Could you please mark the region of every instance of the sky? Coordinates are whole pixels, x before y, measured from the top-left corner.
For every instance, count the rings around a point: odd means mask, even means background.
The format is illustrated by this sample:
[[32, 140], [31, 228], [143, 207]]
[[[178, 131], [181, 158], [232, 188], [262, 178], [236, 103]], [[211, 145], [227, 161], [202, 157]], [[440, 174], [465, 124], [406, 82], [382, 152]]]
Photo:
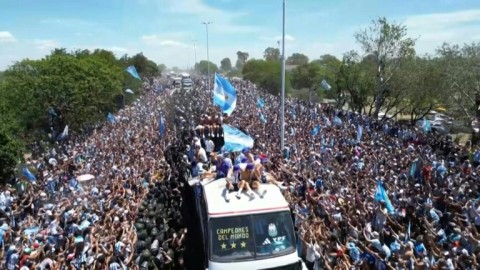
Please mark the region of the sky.
[[[48, 54], [52, 49], [61, 47], [70, 50], [103, 48], [113, 51], [118, 57], [127, 54], [132, 55], [141, 52], [153, 61], [172, 67], [189, 68], [196, 62], [207, 59], [207, 47], [206, 26], [201, 22], [212, 22], [208, 27], [209, 59], [216, 64], [228, 56], [235, 65], [237, 50], [249, 52], [251, 58], [261, 58], [266, 47], [278, 47], [282, 32], [282, 0], [41, 0], [0, 0], [0, 71], [24, 58], [39, 59]], [[354, 33], [367, 27], [376, 18], [383, 17], [406, 26], [410, 37], [417, 38], [416, 50], [419, 54], [432, 53], [444, 42], [460, 44], [480, 41], [480, 1], [473, 0], [286, 0], [286, 29], [285, 54], [303, 53], [313, 60], [324, 54], [332, 54], [340, 58], [344, 53], [353, 49], [361, 51], [354, 38]]]

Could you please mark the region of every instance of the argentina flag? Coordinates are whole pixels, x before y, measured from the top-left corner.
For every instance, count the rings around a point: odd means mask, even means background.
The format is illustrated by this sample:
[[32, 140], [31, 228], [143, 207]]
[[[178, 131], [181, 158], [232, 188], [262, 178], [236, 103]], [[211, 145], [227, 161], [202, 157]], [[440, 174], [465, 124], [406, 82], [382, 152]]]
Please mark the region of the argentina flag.
[[265, 103], [263, 99], [261, 98], [260, 97], [257, 101], [257, 107], [259, 108], [263, 108]]
[[429, 120], [424, 118], [423, 120], [422, 127], [424, 132], [427, 133], [431, 131], [431, 125]]
[[253, 138], [248, 135], [244, 133], [238, 129], [228, 125], [224, 124], [222, 126], [224, 133], [224, 139], [225, 143], [223, 147], [224, 151], [229, 152], [234, 152], [241, 151], [246, 148], [253, 148], [254, 142]]
[[313, 130], [311, 131], [311, 135], [315, 136], [316, 135], [321, 131], [321, 126], [317, 124]]
[[262, 112], [259, 112], [259, 116], [262, 123], [265, 124], [266, 124], [267, 121], [265, 117]]
[[32, 182], [36, 181], [36, 178], [30, 171], [27, 167], [23, 167], [22, 170], [23, 177], [24, 175], [28, 180]]
[[159, 132], [160, 136], [162, 136], [163, 137], [165, 133], [166, 129], [165, 120], [163, 116], [164, 115], [161, 115], [159, 121]]
[[116, 122], [116, 118], [115, 117], [112, 113], [108, 113], [107, 117], [107, 121], [110, 123], [112, 123], [112, 124]]
[[332, 87], [330, 86], [326, 80], [322, 80], [321, 83], [322, 88], [323, 88], [328, 91], [329, 89], [330, 91]]
[[219, 74], [215, 74], [215, 84], [213, 94], [213, 103], [221, 108], [222, 112], [229, 115], [233, 112], [236, 106], [237, 97], [235, 88], [231, 85], [229, 81], [225, 79]]
[[358, 125], [357, 128], [357, 138], [356, 138], [358, 143], [360, 142], [363, 134], [363, 127], [360, 125]]
[[134, 67], [133, 65], [128, 67], [124, 70], [126, 71], [135, 78], [139, 80], [141, 80], [141, 78], [138, 73], [135, 67], [135, 65]]
[[60, 133], [57, 137], [57, 141], [59, 141], [63, 140], [67, 138], [69, 133], [68, 125], [66, 125], [62, 133]]
[[394, 213], [394, 208], [383, 185], [384, 184], [380, 181], [377, 181], [377, 187], [374, 198], [375, 198], [375, 201], [384, 201], [387, 209], [390, 214]]

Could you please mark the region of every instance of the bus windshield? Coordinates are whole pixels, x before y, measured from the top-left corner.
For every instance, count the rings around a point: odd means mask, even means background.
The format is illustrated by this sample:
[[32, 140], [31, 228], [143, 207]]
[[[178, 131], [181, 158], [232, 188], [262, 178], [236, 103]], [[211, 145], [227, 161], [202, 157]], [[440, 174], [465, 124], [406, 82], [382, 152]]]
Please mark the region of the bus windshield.
[[278, 212], [261, 214], [215, 218], [210, 219], [210, 236], [211, 240], [210, 245], [210, 257], [211, 261], [220, 262], [230, 262], [244, 260], [250, 260], [263, 259], [285, 255], [296, 251], [293, 225], [291, 215], [289, 211]]

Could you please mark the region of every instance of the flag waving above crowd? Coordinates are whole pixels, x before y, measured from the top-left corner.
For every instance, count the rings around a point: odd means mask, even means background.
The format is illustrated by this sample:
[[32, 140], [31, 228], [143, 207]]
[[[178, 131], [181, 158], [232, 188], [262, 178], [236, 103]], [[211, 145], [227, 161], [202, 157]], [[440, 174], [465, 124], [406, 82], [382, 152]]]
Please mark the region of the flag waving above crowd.
[[127, 71], [130, 75], [139, 80], [141, 80], [141, 78], [138, 73], [135, 67], [135, 65], [134, 67], [133, 65], [128, 67], [124, 70]]
[[213, 103], [221, 108], [222, 112], [230, 116], [236, 107], [237, 97], [236, 91], [229, 81], [218, 74], [215, 74], [215, 83], [213, 97]]

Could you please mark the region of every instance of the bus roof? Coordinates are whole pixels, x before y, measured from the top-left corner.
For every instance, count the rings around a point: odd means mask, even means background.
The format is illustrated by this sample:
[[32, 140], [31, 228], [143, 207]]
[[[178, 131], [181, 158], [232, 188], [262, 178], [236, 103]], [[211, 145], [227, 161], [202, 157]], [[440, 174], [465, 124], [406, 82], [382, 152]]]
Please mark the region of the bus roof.
[[214, 180], [203, 185], [205, 198], [207, 206], [208, 216], [211, 217], [234, 216], [239, 215], [252, 214], [268, 212], [273, 212], [285, 210], [289, 210], [288, 204], [277, 186], [270, 184], [262, 184], [261, 190], [266, 190], [265, 196], [261, 199], [256, 193], [253, 199], [243, 193], [239, 199], [235, 196], [237, 192], [230, 192], [230, 201], [226, 202], [224, 195], [224, 191], [226, 184], [226, 178], [221, 178], [223, 179]]

